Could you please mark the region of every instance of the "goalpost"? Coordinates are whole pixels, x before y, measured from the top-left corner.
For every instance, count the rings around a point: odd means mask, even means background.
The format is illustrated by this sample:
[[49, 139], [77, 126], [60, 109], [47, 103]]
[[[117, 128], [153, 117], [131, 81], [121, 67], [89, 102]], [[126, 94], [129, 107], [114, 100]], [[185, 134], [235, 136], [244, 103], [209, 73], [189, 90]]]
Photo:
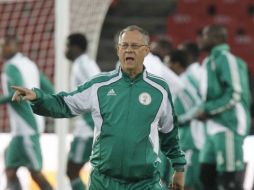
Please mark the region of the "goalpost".
[[[106, 14], [112, 0], [0, 0], [0, 38], [9, 33], [14, 33], [21, 37], [24, 43], [23, 42], [22, 52], [36, 62], [41, 70], [54, 82], [56, 92], [68, 90], [69, 78], [69, 65], [64, 56], [66, 38], [70, 32], [80, 32], [85, 34], [89, 42], [88, 53], [92, 58], [96, 58], [101, 29]], [[58, 164], [57, 189], [62, 190], [66, 189], [65, 176], [66, 152], [66, 144], [65, 139], [68, 132], [68, 119], [57, 119], [55, 122], [55, 126], [58, 136]], [[0, 109], [0, 129], [2, 130], [9, 131], [8, 126], [9, 128], [8, 116], [5, 110]]]
[[[67, 91], [68, 89], [69, 79], [68, 74], [69, 66], [67, 61], [64, 57], [63, 54], [65, 47], [65, 42], [69, 32], [69, 10], [68, 12], [69, 4], [69, 0], [55, 0], [55, 88], [56, 92], [63, 91]], [[69, 123], [67, 119], [57, 119], [55, 122], [56, 131], [58, 135], [58, 150], [57, 183], [57, 190], [66, 189], [67, 184], [65, 180], [66, 162], [67, 155], [66, 154], [66, 140], [65, 138], [68, 132], [68, 127]]]

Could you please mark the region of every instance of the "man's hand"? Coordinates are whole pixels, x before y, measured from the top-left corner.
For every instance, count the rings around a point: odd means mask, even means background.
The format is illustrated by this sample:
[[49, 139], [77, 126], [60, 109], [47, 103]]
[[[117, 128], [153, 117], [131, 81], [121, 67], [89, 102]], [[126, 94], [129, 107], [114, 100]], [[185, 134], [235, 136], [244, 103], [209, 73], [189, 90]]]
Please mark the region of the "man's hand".
[[12, 98], [12, 101], [16, 101], [18, 102], [22, 100], [27, 100], [31, 101], [36, 99], [36, 93], [33, 91], [29, 89], [21, 87], [15, 86], [10, 87], [15, 90], [15, 92]]
[[173, 180], [172, 184], [170, 184], [169, 190], [184, 190], [184, 172], [175, 172], [173, 176]]
[[195, 116], [195, 118], [201, 121], [204, 121], [208, 119], [208, 117], [207, 113], [203, 112], [198, 112]]

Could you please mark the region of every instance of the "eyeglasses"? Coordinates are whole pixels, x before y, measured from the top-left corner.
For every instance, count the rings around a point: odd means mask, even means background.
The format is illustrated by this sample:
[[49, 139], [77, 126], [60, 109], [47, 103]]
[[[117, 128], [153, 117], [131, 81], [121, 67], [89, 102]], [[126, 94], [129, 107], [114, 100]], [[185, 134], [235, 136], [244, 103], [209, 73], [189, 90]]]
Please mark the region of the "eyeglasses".
[[135, 44], [121, 43], [123, 44], [118, 44], [118, 46], [122, 49], [128, 49], [129, 46], [131, 49], [136, 49], [134, 50], [138, 49], [143, 46], [147, 46], [148, 45]]

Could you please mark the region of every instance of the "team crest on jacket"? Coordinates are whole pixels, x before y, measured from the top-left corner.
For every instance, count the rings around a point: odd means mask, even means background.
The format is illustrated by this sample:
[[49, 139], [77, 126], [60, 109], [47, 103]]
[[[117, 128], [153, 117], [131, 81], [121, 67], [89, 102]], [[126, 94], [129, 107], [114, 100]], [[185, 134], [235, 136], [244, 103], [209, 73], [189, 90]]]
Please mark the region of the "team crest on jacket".
[[150, 94], [146, 92], [144, 92], [140, 94], [139, 97], [139, 102], [144, 105], [149, 105], [151, 103], [152, 99]]

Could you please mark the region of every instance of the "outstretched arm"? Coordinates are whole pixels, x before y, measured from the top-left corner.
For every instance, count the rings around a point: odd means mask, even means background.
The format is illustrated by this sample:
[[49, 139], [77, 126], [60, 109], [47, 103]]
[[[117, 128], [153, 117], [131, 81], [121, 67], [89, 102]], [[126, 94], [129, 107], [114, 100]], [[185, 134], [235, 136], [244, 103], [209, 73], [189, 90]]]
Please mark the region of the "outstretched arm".
[[11, 101], [12, 96], [8, 96], [0, 95], [0, 105], [3, 104], [7, 103]]
[[61, 93], [54, 95], [43, 93], [40, 89], [36, 89], [36, 88], [31, 90], [29, 89], [17, 86], [12, 86], [12, 87], [15, 91], [15, 92], [12, 98], [13, 101], [20, 101], [27, 100], [31, 102], [31, 106], [33, 110], [33, 112], [39, 115], [43, 116], [47, 116], [55, 118], [65, 118], [72, 117], [74, 116], [68, 106], [65, 102], [63, 96], [64, 93]]
[[85, 84], [80, 86], [74, 91], [68, 93], [62, 92], [55, 94], [50, 94], [44, 93], [41, 89], [33, 88], [32, 90], [25, 88], [17, 86], [11, 86], [15, 91], [12, 100], [15, 101], [27, 100], [31, 102], [31, 106], [33, 110], [33, 112], [39, 115], [52, 117], [55, 118], [67, 118], [72, 117], [91, 111], [91, 101], [89, 101], [91, 96], [91, 92], [92, 88], [89, 84]]

